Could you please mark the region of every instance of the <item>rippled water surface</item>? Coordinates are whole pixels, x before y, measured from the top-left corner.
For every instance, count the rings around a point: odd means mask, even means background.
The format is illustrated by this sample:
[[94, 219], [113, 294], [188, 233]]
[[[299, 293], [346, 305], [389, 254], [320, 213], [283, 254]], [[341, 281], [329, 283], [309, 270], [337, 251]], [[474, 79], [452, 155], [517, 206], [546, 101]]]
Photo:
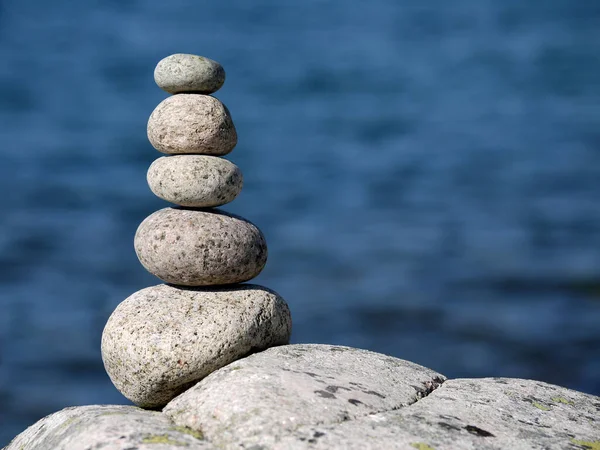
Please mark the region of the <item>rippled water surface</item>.
[[151, 212], [166, 205], [151, 195], [144, 178], [148, 165], [159, 155], [146, 140], [145, 125], [152, 110], [166, 95], [153, 84], [152, 70], [159, 59], [175, 51], [201, 54], [222, 62], [228, 74], [224, 88], [216, 94], [231, 110], [241, 140], [229, 158], [241, 167], [246, 181], [242, 194], [224, 209], [249, 218], [263, 229], [269, 244], [269, 264], [256, 281], [280, 292], [289, 301], [294, 320], [294, 342], [322, 342], [362, 347], [418, 362], [452, 377], [510, 376], [540, 379], [598, 395], [600, 391], [600, 5], [597, 0], [497, 1], [488, 0], [418, 1], [375, 0], [368, 2], [314, 0], [292, 3], [270, 0], [211, 2], [111, 0], [82, 2], [1, 0], [0, 11], [0, 446], [40, 417], [67, 406], [94, 403], [126, 403], [103, 372], [99, 340], [104, 323], [117, 304], [137, 290], [158, 282], [138, 264], [131, 241], [137, 225]]

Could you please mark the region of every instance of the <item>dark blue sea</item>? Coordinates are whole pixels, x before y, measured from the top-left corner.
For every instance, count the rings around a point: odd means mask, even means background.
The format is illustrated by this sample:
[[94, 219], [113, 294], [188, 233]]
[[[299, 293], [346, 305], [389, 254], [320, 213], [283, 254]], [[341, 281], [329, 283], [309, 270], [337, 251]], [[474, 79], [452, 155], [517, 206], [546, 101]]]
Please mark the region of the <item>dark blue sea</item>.
[[0, 446], [43, 416], [67, 406], [100, 403], [127, 403], [104, 374], [99, 341], [105, 322], [118, 303], [137, 290], [159, 282], [138, 264], [132, 245], [136, 226], [149, 214], [167, 204], [152, 196], [144, 178], [148, 165], [160, 155], [146, 140], [146, 122], [153, 108], [168, 95], [153, 84], [153, 68], [160, 59], [172, 53], [195, 53], [220, 61], [228, 74], [225, 86], [215, 95], [229, 107], [239, 134], [239, 144], [228, 157], [242, 169], [246, 183], [241, 196], [223, 209], [246, 217], [261, 227], [269, 244], [269, 263], [256, 281], [279, 292], [290, 304], [294, 321], [293, 342], [334, 343], [370, 349], [420, 363], [452, 377], [503, 376], [533, 378], [600, 395], [600, 2], [596, 0], [403, 0], [205, 1], [109, 0], [0, 0]]

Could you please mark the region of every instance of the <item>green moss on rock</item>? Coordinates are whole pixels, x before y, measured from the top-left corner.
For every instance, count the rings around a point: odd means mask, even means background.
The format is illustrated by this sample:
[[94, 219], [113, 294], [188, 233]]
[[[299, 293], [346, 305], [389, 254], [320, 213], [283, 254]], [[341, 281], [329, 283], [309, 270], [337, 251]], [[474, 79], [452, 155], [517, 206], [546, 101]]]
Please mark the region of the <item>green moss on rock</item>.
[[204, 439], [203, 433], [199, 431], [196, 431], [188, 427], [184, 426], [176, 426], [178, 427], [173, 427], [173, 430], [176, 431], [187, 434], [197, 439], [202, 440]]
[[555, 397], [551, 398], [551, 400], [556, 403], [560, 403], [568, 405], [574, 405], [574, 402], [566, 399], [562, 397]]
[[180, 446], [184, 447], [189, 445], [187, 443], [175, 440], [170, 437], [166, 433], [161, 435], [150, 435], [142, 439], [142, 443], [149, 444], [166, 444], [176, 446]]
[[411, 446], [419, 450], [435, 450], [434, 448], [424, 443], [419, 442], [417, 443], [410, 443], [410, 447]]
[[590, 450], [600, 450], [600, 441], [586, 441], [574, 439], [571, 439], [571, 442], [584, 448]]
[[537, 408], [543, 411], [550, 411], [551, 409], [551, 408], [540, 403], [536, 402], [532, 402], [532, 405]]

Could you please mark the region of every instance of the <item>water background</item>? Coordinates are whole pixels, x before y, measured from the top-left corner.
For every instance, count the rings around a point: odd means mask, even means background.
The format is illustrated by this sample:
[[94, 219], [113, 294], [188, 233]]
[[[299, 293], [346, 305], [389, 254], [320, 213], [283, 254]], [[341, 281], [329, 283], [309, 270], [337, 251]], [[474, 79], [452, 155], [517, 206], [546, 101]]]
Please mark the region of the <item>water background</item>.
[[293, 341], [344, 344], [386, 353], [434, 368], [450, 377], [504, 376], [533, 378], [600, 395], [600, 3], [596, 0], [465, 0], [279, 1], [271, 0], [206, 2], [141, 0], [84, 1], [0, 0], [0, 446], [42, 416], [67, 406], [97, 403], [127, 403], [105, 375], [100, 356], [100, 335], [105, 322], [118, 303], [137, 290], [159, 282], [139, 265], [131, 245], [136, 227], [150, 213], [167, 205], [151, 194], [144, 179], [147, 168], [159, 155], [145, 138], [146, 121], [155, 106], [168, 95], [153, 85], [153, 66], [165, 55], [182, 51], [218, 59], [227, 71], [227, 82], [216, 95], [229, 107], [239, 134], [239, 144], [228, 157], [242, 169], [246, 182], [241, 196], [223, 209], [249, 218], [264, 231], [269, 247], [269, 263], [256, 281], [278, 291], [290, 304], [294, 321]]

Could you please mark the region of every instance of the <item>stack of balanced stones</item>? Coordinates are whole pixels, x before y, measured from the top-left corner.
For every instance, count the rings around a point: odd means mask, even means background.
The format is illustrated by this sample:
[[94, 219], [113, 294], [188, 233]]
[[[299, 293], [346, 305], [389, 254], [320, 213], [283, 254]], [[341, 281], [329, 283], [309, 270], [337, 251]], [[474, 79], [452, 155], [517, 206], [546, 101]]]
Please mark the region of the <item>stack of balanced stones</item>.
[[160, 103], [151, 115], [148, 124], [148, 137], [154, 147], [165, 155], [152, 163], [147, 174], [148, 184], [155, 195], [176, 205], [154, 212], [140, 224], [134, 239], [135, 250], [140, 261], [146, 269], [166, 283], [140, 290], [119, 304], [107, 322], [102, 338], [102, 356], [107, 372], [118, 391], [141, 407], [159, 408], [214, 371], [251, 353], [288, 343], [291, 331], [291, 318], [287, 304], [277, 293], [258, 285], [240, 284], [257, 276], [264, 267], [267, 257], [266, 242], [260, 230], [247, 220], [214, 208], [232, 201], [241, 192], [243, 180], [240, 168], [222, 157], [232, 151], [237, 142], [237, 134], [228, 109], [211, 94], [224, 84], [225, 72], [219, 63], [203, 57], [186, 54], [176, 54], [159, 61], [154, 74], [157, 85], [172, 95]]

